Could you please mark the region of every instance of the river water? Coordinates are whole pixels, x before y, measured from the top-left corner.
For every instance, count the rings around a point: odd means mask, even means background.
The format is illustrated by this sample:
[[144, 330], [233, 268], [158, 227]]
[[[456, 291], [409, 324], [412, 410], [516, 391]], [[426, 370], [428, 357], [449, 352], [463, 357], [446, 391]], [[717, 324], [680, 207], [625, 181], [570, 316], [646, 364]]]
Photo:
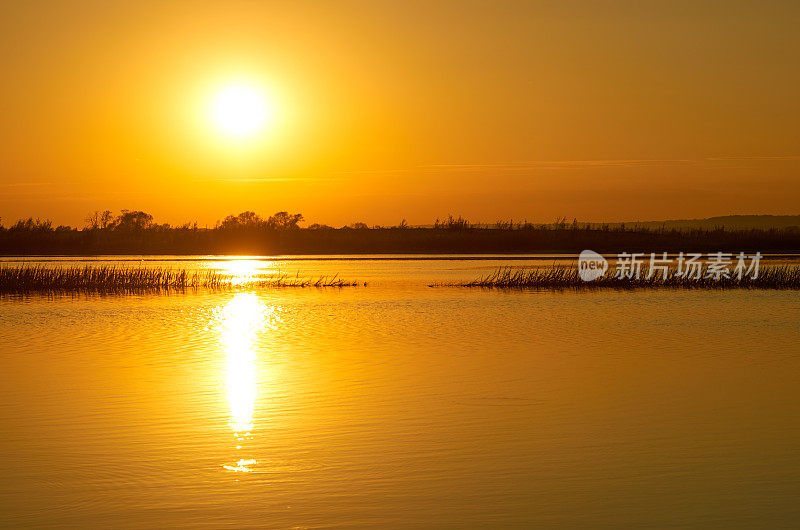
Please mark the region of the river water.
[[[101, 258], [101, 263], [215, 269], [240, 278], [283, 273], [305, 277], [336, 274], [368, 285], [342, 288], [247, 288], [111, 295], [85, 294], [12, 296], [0, 297], [0, 525], [7, 527], [100, 526], [104, 527], [435, 528], [682, 526], [705, 527], [790, 527], [800, 519], [800, 295], [791, 291], [616, 290], [546, 291], [429, 287], [433, 283], [472, 279], [503, 264], [526, 264], [499, 257], [479, 260], [417, 259], [321, 259]], [[49, 267], [76, 260], [45, 260]]]

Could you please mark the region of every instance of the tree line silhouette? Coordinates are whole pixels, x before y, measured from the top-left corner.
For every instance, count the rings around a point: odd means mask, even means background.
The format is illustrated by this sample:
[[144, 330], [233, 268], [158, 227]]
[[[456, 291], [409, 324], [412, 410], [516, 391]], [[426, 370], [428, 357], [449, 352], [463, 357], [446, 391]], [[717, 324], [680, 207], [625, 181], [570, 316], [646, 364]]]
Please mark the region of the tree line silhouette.
[[51, 221], [31, 218], [20, 220], [8, 227], [0, 226], [0, 254], [6, 255], [197, 254], [258, 255], [280, 254], [485, 253], [576, 253], [588, 248], [603, 253], [636, 252], [800, 252], [800, 226], [769, 229], [727, 229], [722, 226], [711, 229], [686, 229], [581, 223], [561, 217], [552, 223], [540, 224], [509, 220], [488, 224], [470, 223], [467, 219], [450, 215], [436, 220], [432, 225], [412, 227], [404, 220], [393, 226], [372, 226], [359, 222], [338, 228], [316, 223], [302, 228], [303, 214], [282, 211], [265, 218], [252, 211], [227, 216], [212, 227], [199, 227], [196, 222], [175, 226], [156, 222], [151, 214], [137, 210], [123, 210], [117, 214], [106, 210], [90, 213], [81, 229], [63, 225], [54, 227]]

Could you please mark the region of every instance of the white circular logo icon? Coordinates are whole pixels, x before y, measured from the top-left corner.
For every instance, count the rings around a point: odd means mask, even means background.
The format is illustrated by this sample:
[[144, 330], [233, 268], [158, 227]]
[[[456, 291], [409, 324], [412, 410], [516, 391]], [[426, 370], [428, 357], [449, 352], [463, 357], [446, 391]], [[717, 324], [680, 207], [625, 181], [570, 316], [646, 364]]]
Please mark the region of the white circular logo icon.
[[578, 274], [583, 281], [592, 281], [603, 276], [608, 271], [608, 262], [603, 256], [592, 250], [585, 250], [580, 253], [578, 261]]

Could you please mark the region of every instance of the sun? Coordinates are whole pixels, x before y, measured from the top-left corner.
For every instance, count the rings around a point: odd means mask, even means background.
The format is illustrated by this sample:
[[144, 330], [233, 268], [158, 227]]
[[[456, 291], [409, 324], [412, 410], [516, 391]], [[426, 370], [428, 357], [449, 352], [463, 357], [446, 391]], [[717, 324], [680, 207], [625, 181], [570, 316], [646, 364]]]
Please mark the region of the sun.
[[256, 86], [241, 84], [225, 86], [215, 96], [212, 104], [211, 113], [212, 120], [217, 130], [226, 136], [240, 139], [253, 136], [262, 130], [272, 116], [272, 109], [265, 93]]

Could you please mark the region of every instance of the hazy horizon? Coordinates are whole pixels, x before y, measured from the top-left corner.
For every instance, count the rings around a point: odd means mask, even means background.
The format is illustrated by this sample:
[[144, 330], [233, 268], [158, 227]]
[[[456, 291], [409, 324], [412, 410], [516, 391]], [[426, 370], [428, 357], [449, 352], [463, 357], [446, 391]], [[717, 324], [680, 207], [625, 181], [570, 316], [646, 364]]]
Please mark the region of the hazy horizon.
[[[404, 217], [397, 221], [383, 224], [375, 223], [364, 223], [362, 219], [356, 216], [345, 222], [338, 224], [315, 219], [307, 219], [301, 212], [302, 220], [298, 223], [301, 228], [317, 225], [332, 228], [341, 228], [363, 223], [370, 227], [385, 228], [399, 226], [403, 220], [410, 227], [433, 227], [437, 221], [446, 222], [448, 217], [461, 220], [471, 225], [479, 227], [490, 227], [498, 223], [545, 225], [564, 223], [568, 225], [577, 222], [582, 226], [586, 225], [653, 224], [661, 223], [674, 224], [700, 224], [721, 219], [732, 222], [732, 226], [738, 224], [765, 226], [784, 226], [783, 220], [796, 218], [800, 222], [800, 213], [790, 214], [757, 213], [745, 214], [737, 214], [691, 218], [649, 219], [625, 219], [617, 220], [595, 219], [580, 219], [568, 216], [558, 216], [554, 219], [544, 220], [525, 218], [499, 218], [492, 220], [471, 219], [455, 214], [440, 215], [433, 219], [417, 223], [408, 223], [408, 219]], [[101, 215], [104, 210], [92, 210], [76, 223], [57, 223], [50, 217], [26, 215], [18, 218], [11, 219], [0, 217], [0, 228], [9, 228], [17, 222], [32, 219], [43, 222], [52, 222], [52, 228], [63, 225], [78, 229], [91, 228], [91, 217]], [[250, 211], [232, 212], [209, 223], [202, 223], [190, 218], [171, 221], [155, 217], [151, 221], [156, 224], [166, 224], [175, 227], [196, 223], [200, 228], [215, 228], [227, 217], [250, 212], [265, 220], [271, 215], [266, 212], [254, 212]], [[118, 211], [109, 211], [114, 219], [122, 212], [136, 212], [136, 209], [126, 208]], [[769, 223], [773, 219], [777, 223]]]

